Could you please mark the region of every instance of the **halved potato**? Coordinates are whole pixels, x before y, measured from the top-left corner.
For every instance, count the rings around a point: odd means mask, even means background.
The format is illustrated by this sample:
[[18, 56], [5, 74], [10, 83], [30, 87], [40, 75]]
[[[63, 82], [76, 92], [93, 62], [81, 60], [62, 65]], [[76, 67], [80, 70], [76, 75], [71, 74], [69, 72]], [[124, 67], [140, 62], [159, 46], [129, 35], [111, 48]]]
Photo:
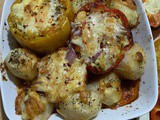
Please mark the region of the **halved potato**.
[[54, 105], [51, 103], [47, 102], [46, 98], [42, 95], [35, 93], [37, 92], [31, 91], [29, 91], [25, 93], [23, 92], [17, 96], [16, 101], [16, 110], [19, 110], [15, 112], [18, 113], [22, 115], [22, 119], [25, 120], [47, 120], [51, 115], [54, 109]]
[[118, 76], [114, 73], [109, 73], [111, 74], [106, 75], [102, 78], [98, 80], [97, 81], [90, 84], [89, 83], [87, 87], [89, 91], [93, 91], [99, 94], [102, 101], [102, 103], [103, 103], [108, 106], [111, 106], [117, 103], [121, 100], [122, 96], [121, 83], [121, 81]]
[[87, 94], [89, 94], [88, 96], [87, 103], [83, 103], [81, 99], [80, 98], [80, 94], [76, 94], [71, 96], [68, 96], [68, 97], [64, 102], [59, 104], [59, 109], [56, 111], [61, 115], [62, 115], [65, 120], [89, 120], [97, 115], [101, 108], [101, 100], [99, 96], [100, 95], [94, 92], [90, 92]]
[[88, 3], [94, 2], [96, 0], [71, 0], [72, 5], [74, 13], [77, 13], [79, 9], [83, 6]]
[[35, 76], [36, 78], [37, 72], [37, 64], [39, 60], [39, 58], [35, 55], [29, 51], [25, 49], [21, 48], [17, 48], [15, 49], [10, 51], [10, 52], [6, 58], [5, 61], [5, 63], [11, 73], [17, 77], [25, 80], [30, 81], [34, 80]]
[[109, 7], [110, 6], [112, 8], [117, 9], [124, 13], [126, 16], [129, 22], [129, 25], [132, 27], [136, 26], [138, 23], [138, 17], [139, 19], [138, 14], [136, 8], [136, 6], [133, 1], [134, 0], [124, 0], [126, 1], [122, 0], [111, 0], [110, 3]]
[[127, 51], [123, 60], [122, 61], [115, 70], [116, 73], [121, 77], [125, 79], [134, 80], [138, 80], [143, 74], [145, 70], [146, 62], [146, 57], [145, 53], [142, 48], [141, 46], [136, 43], [131, 47], [131, 49]]

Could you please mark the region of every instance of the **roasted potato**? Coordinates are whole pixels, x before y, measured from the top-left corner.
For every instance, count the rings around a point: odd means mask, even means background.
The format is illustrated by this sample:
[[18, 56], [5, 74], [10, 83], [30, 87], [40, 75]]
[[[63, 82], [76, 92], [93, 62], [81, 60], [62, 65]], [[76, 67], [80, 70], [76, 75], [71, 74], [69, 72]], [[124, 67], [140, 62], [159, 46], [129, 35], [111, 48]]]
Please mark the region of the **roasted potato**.
[[143, 74], [145, 70], [146, 62], [146, 57], [145, 53], [142, 48], [141, 46], [136, 43], [131, 47], [131, 49], [130, 50], [126, 52], [124, 59], [122, 61], [115, 70], [116, 73], [121, 77], [125, 79], [134, 80], [138, 80]]
[[5, 63], [10, 72], [17, 77], [23, 79], [27, 81], [33, 81], [37, 74], [37, 64], [39, 60], [39, 58], [35, 55], [29, 51], [25, 49], [21, 48], [17, 48], [15, 49], [10, 51], [10, 52], [6, 58], [5, 61]]
[[121, 100], [122, 96], [121, 86], [121, 82], [119, 78], [115, 73], [112, 73], [103, 78], [100, 82], [100, 87], [103, 92], [104, 89], [104, 96], [102, 102], [103, 100], [103, 103], [109, 106], [113, 105]]
[[69, 36], [70, 32], [70, 23], [69, 19], [72, 20], [74, 16], [72, 9], [71, 4], [69, 0], [33, 0], [16, 0], [13, 4], [11, 8], [11, 11], [8, 18], [8, 23], [13, 36], [21, 45], [38, 53], [42, 53], [44, 54], [55, 50], [60, 47], [64, 46], [66, 44], [66, 40]]
[[122, 97], [121, 82], [121, 81], [118, 76], [114, 73], [111, 73], [107, 75], [97, 81], [92, 83], [87, 86], [87, 87], [89, 91], [93, 91], [99, 94], [102, 101], [102, 103], [103, 103], [108, 106], [111, 106], [115, 104], [120, 101]]
[[89, 94], [88, 92], [88, 96], [87, 103], [83, 103], [81, 99], [80, 98], [80, 94], [76, 94], [71, 96], [67, 96], [69, 97], [63, 102], [59, 104], [59, 109], [56, 111], [61, 115], [62, 115], [65, 120], [89, 120], [97, 115], [101, 108], [101, 99], [99, 98], [99, 94], [98, 94], [94, 92], [90, 92]]
[[94, 0], [71, 0], [73, 10], [75, 14], [77, 13], [80, 8], [86, 4], [96, 1]]
[[54, 105], [52, 103], [48, 103], [46, 99], [43, 95], [40, 95], [33, 91], [30, 91], [26, 93], [22, 93], [17, 96], [16, 101], [17, 105], [16, 103], [16, 110], [20, 110], [18, 112], [22, 115], [22, 119], [25, 120], [47, 120], [51, 115], [54, 109]]
[[85, 91], [86, 81], [87, 74], [86, 65], [76, 58], [75, 59], [71, 65], [70, 65], [68, 60], [66, 58], [67, 54], [69, 51], [69, 49], [67, 48], [63, 48], [58, 51], [52, 54], [48, 55], [41, 60], [38, 64], [38, 76], [33, 86], [33, 90], [34, 89], [37, 91], [44, 92], [46, 95], [47, 99], [51, 102], [56, 102], [63, 101], [69, 94], [78, 93], [84, 91]]
[[75, 28], [74, 27], [72, 32], [71, 39], [71, 43], [76, 51], [87, 65], [88, 70], [92, 71], [95, 74], [104, 74], [112, 70], [123, 58], [125, 49], [126, 49], [131, 45], [132, 41], [130, 31], [128, 31], [128, 26], [127, 19], [123, 13], [122, 13], [118, 10], [114, 10], [107, 8], [103, 4], [99, 3], [90, 3], [85, 6], [84, 5], [78, 13], [73, 24], [74, 24]]
[[138, 14], [136, 8], [136, 6], [133, 1], [134, 0], [124, 0], [126, 1], [122, 0], [111, 0], [110, 3], [109, 7], [110, 6], [112, 8], [117, 9], [124, 13], [127, 18], [129, 22], [130, 27], [134, 28], [132, 27], [137, 26], [138, 22], [138, 17], [139, 19]]

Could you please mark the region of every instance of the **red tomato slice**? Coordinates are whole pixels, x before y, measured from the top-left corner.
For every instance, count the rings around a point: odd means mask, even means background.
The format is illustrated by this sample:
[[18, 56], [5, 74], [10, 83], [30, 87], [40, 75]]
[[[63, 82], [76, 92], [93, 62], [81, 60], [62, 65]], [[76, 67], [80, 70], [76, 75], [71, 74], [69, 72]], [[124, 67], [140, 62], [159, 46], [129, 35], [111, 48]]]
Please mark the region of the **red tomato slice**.
[[[125, 31], [126, 32], [124, 36], [126, 36], [127, 40], [127, 44], [121, 48], [120, 49], [114, 48], [121, 51], [120, 53], [115, 53], [116, 57], [115, 59], [114, 57], [114, 64], [112, 61], [111, 66], [109, 65], [104, 69], [105, 63], [100, 65], [93, 65], [93, 64], [91, 65], [89, 61], [88, 63], [87, 66], [88, 70], [89, 70], [96, 74], [105, 74], [111, 71], [112, 70], [123, 60], [125, 51], [129, 50], [130, 48], [133, 44], [132, 36], [130, 31], [129, 28], [128, 20], [124, 14], [120, 11], [115, 9], [111, 9], [102, 4], [103, 3], [97, 2], [93, 2], [95, 3], [91, 3], [87, 4], [84, 6], [77, 12], [76, 16], [78, 16], [79, 13], [83, 11], [85, 11], [87, 15], [88, 16], [93, 13], [94, 14], [98, 13], [102, 14], [109, 13], [109, 18], [113, 18], [117, 20], [117, 21], [120, 20], [121, 22], [120, 24], [125, 28], [123, 28]], [[87, 24], [88, 24], [86, 20], [85, 20], [80, 23], [81, 25], [81, 27], [75, 26], [78, 27], [73, 29], [76, 29], [72, 32], [71, 39], [75, 36], [82, 36], [83, 38], [82, 39], [81, 43], [82, 42], [86, 45], [88, 45], [90, 43], [87, 38], [84, 37], [82, 35], [83, 31]], [[81, 52], [81, 47], [76, 44], [71, 40], [72, 45], [76, 52]], [[96, 60], [92, 60], [92, 58], [95, 58], [95, 56], [96, 55], [92, 55], [90, 56], [89, 56], [91, 59], [90, 61], [94, 61]], [[119, 46], [121, 46], [121, 40], [123, 41], [125, 40], [120, 39], [120, 45], [118, 42]], [[98, 49], [100, 50], [95, 53], [96, 54], [100, 52], [103, 49]], [[84, 34], [94, 34], [91, 32], [87, 33]], [[105, 40], [107, 38], [107, 34], [105, 39], [105, 36], [104, 38]], [[92, 47], [94, 50], [94, 47], [90, 46], [92, 50]], [[83, 39], [84, 38], [87, 40], [83, 41]], [[102, 66], [102, 70], [100, 67], [98, 66]], [[97, 58], [101, 55], [99, 54], [100, 55], [96, 57]], [[113, 47], [110, 49], [114, 49]], [[120, 22], [115, 22], [118, 23]], [[102, 55], [101, 58], [102, 60]], [[106, 17], [105, 15], [104, 17]], [[118, 34], [117, 32], [116, 34]], [[117, 37], [116, 39], [118, 39]], [[92, 40], [91, 38], [90, 40]], [[105, 42], [104, 44], [106, 44]], [[86, 52], [88, 52], [87, 50]], [[106, 63], [108, 64], [110, 63]], [[76, 21], [76, 18], [75, 19]], [[122, 43], [123, 45], [123, 42]]]
[[[123, 13], [117, 9], [109, 8], [100, 2], [92, 2], [94, 3], [89, 3], [84, 6], [78, 11], [76, 15], [80, 12], [83, 11], [84, 11], [88, 12], [86, 11], [95, 12], [99, 11], [104, 12], [109, 12], [113, 14], [113, 16], [115, 15], [119, 18], [120, 18], [125, 28], [127, 29], [128, 33], [128, 38], [130, 42], [130, 43], [129, 45], [125, 47], [125, 51], [129, 50], [129, 48], [133, 45], [133, 41], [131, 32], [129, 27], [129, 23], [127, 17], [123, 14], [125, 13]], [[101, 0], [96, 0], [99, 1]]]

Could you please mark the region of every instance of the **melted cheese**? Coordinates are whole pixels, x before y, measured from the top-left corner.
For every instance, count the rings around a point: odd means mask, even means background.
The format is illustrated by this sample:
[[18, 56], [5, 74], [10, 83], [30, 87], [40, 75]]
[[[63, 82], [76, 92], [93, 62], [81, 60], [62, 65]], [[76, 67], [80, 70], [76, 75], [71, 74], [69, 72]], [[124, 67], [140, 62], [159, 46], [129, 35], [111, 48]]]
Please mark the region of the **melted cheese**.
[[35, 120], [47, 120], [51, 115], [53, 111], [54, 107], [52, 103], [48, 103], [45, 97], [41, 96], [34, 92], [30, 92], [22, 99], [20, 107], [22, 112], [22, 119], [25, 120], [30, 120], [28, 119]]
[[87, 102], [86, 104], [81, 101], [80, 96], [79, 94], [71, 95], [73, 96], [68, 96], [68, 98], [63, 102], [59, 104], [59, 109], [57, 111], [59, 114], [63, 116], [65, 120], [89, 120], [96, 116], [100, 110], [101, 108], [101, 100], [99, 94], [96, 93], [92, 91], [92, 92], [89, 93], [88, 97]]
[[125, 53], [125, 57], [124, 58], [118, 66], [116, 67], [115, 72], [122, 78], [132, 80], [138, 80], [143, 75], [145, 71], [146, 61], [146, 55], [144, 51], [140, 45], [136, 43]]
[[32, 36], [36, 36], [40, 35], [45, 31], [49, 29], [51, 27], [58, 24], [58, 20], [59, 16], [63, 15], [62, 9], [63, 11], [63, 6], [60, 4], [58, 0], [52, 0], [48, 1], [44, 0], [21, 0], [23, 1], [19, 3], [15, 3], [12, 7], [11, 12], [12, 20], [16, 25], [19, 30], [22, 31], [28, 35]]
[[[83, 59], [88, 63], [90, 60], [90, 58], [100, 51], [102, 50], [103, 52], [100, 58], [95, 61], [98, 63], [94, 64], [93, 62], [92, 66], [98, 66], [98, 68], [101, 63], [104, 65], [100, 66], [103, 70], [106, 70], [114, 64], [112, 63], [115, 63], [121, 52], [122, 47], [126, 46], [128, 43], [128, 39], [126, 34], [127, 32], [122, 24], [122, 22], [118, 19], [114, 17], [109, 17], [111, 16], [107, 13], [102, 13], [104, 14], [98, 13], [92, 13], [82, 20], [79, 21], [78, 17], [75, 21], [75, 24], [80, 27], [84, 27], [82, 30], [82, 35], [78, 36], [73, 36], [72, 40], [72, 44], [73, 43], [77, 45], [80, 46], [81, 50], [81, 54], [82, 58]], [[101, 47], [101, 43], [105, 45], [105, 47]], [[83, 26], [83, 22], [85, 21], [86, 22], [85, 26]]]
[[54, 53], [51, 55], [47, 56], [44, 58], [42, 60], [39, 64], [39, 68], [38, 66], [39, 72], [37, 82], [35, 85], [35, 86], [38, 91], [42, 91], [46, 93], [47, 95], [48, 100], [52, 102], [56, 102], [64, 100], [64, 98], [68, 96], [68, 94], [71, 94], [75, 92], [79, 92], [85, 90], [86, 71], [86, 65], [82, 63], [81, 62], [80, 60], [76, 59], [75, 59], [73, 64], [71, 65], [72, 66], [68, 65], [68, 61], [65, 58], [68, 50], [61, 50], [56, 53]]

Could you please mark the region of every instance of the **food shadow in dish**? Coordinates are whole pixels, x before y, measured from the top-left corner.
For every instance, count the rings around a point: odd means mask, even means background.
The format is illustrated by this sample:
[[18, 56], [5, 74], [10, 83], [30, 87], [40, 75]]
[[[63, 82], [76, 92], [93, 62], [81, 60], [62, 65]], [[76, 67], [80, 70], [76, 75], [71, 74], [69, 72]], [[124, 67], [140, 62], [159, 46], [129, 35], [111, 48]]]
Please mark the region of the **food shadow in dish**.
[[[22, 47], [15, 39], [12, 35], [11, 31], [9, 29], [7, 32], [7, 39], [8, 45], [10, 48], [12, 50], [16, 48], [21, 48]], [[13, 75], [12, 74], [8, 69], [6, 65], [5, 66], [5, 62], [4, 65], [5, 71], [8, 77], [7, 79], [9, 79], [12, 83], [13, 81], [13, 85], [14, 84], [18, 87], [19, 86], [19, 82], [20, 80], [16, 77]]]
[[16, 77], [7, 69], [6, 64], [5, 66], [5, 70], [9, 80], [16, 86], [18, 86], [16, 87], [20, 86], [20, 79]]
[[7, 37], [8, 37], [7, 41], [8, 39], [8, 44], [11, 50], [15, 49], [16, 48], [21, 48], [22, 46], [17, 42], [19, 41], [16, 41], [12, 34], [10, 30], [9, 29]]

